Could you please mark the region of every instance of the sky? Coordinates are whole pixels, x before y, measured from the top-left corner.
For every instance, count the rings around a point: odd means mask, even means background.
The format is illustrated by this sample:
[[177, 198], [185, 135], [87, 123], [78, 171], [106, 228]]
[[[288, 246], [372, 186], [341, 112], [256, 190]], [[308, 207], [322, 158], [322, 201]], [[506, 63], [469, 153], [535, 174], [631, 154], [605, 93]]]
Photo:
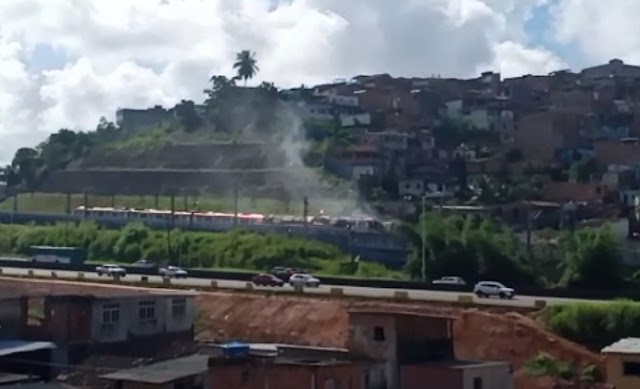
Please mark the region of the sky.
[[17, 147], [36, 145], [57, 129], [92, 130], [102, 115], [113, 121], [117, 108], [143, 108], [159, 104], [170, 106], [183, 98], [201, 101], [210, 76], [214, 74], [233, 75], [232, 65], [236, 52], [246, 49], [256, 53], [260, 72], [252, 82], [270, 81], [281, 87], [307, 85], [369, 73], [389, 73], [395, 76], [414, 76], [473, 77], [486, 70], [499, 71], [506, 77], [528, 74], [543, 74], [566, 68], [577, 70], [616, 58], [640, 65], [640, 24], [635, 21], [640, 12], [639, 0], [229, 0], [3, 0], [0, 4], [0, 136], [0, 161], [10, 161]]

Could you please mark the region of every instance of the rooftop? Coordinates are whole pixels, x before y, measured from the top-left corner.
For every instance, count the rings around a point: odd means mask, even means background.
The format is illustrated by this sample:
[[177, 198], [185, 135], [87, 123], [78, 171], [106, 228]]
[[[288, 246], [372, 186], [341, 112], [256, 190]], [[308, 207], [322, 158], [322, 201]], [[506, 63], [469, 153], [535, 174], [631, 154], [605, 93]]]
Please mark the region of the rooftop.
[[186, 291], [175, 291], [147, 288], [141, 288], [122, 286], [110, 286], [80, 285], [62, 281], [42, 280], [16, 280], [0, 279], [0, 299], [7, 299], [25, 297], [47, 297], [52, 296], [74, 298], [103, 298], [126, 297], [132, 297], [148, 295], [163, 296], [169, 296], [178, 295], [185, 296], [194, 295], [194, 293]]
[[602, 354], [640, 354], [640, 338], [624, 338], [602, 349]]
[[405, 310], [397, 310], [391, 311], [383, 309], [369, 308], [352, 308], [348, 310], [349, 314], [375, 315], [386, 316], [410, 316], [415, 317], [436, 319], [451, 320], [455, 320], [456, 316], [452, 314], [437, 313], [420, 312]]
[[165, 384], [183, 378], [198, 375], [207, 372], [209, 368], [209, 361], [210, 357], [206, 355], [195, 354], [190, 356], [165, 361], [145, 366], [122, 370], [101, 376], [101, 378], [117, 381], [126, 381], [151, 384]]

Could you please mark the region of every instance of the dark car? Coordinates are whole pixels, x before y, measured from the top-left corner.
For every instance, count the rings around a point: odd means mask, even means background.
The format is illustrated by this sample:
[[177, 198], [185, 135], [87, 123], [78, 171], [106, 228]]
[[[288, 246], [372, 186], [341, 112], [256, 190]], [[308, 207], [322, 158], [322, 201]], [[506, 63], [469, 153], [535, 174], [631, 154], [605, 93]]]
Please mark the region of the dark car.
[[159, 266], [155, 263], [148, 260], [139, 260], [133, 263], [132, 266], [137, 268], [150, 269], [154, 269], [158, 267]]
[[285, 283], [283, 280], [272, 274], [268, 274], [264, 273], [265, 274], [259, 274], [253, 277], [252, 281], [255, 285], [262, 286], [277, 286], [282, 287]]
[[271, 270], [271, 274], [278, 278], [284, 282], [288, 282], [291, 275], [299, 273], [306, 273], [300, 269], [294, 268], [279, 267], [275, 267]]

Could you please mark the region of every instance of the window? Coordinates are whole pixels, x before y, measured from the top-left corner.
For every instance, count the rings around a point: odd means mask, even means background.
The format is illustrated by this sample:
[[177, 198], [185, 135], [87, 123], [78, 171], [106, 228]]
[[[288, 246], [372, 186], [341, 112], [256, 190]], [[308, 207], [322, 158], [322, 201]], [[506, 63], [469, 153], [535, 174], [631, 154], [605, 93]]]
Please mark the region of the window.
[[103, 305], [103, 318], [102, 320], [103, 324], [111, 324], [119, 322], [120, 310], [120, 305], [117, 303], [108, 303]]
[[473, 381], [473, 389], [483, 389], [483, 382], [481, 377], [475, 377]]
[[383, 327], [374, 327], [374, 332], [373, 337], [375, 341], [381, 341], [379, 342], [385, 341], [385, 332]]
[[623, 374], [626, 376], [640, 376], [640, 363], [636, 362], [623, 362]]
[[139, 304], [139, 318], [142, 320], [147, 321], [155, 319], [155, 301], [141, 301]]
[[184, 298], [174, 298], [172, 301], [172, 314], [173, 318], [184, 317], [186, 313], [186, 299]]

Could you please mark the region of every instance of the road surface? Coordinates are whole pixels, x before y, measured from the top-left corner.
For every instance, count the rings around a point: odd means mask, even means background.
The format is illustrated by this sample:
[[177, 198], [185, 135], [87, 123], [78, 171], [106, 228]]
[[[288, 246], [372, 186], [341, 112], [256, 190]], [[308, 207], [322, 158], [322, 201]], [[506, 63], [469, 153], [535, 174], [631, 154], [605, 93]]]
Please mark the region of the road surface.
[[[593, 302], [592, 300], [582, 300], [559, 298], [528, 296], [517, 296], [512, 300], [502, 300], [497, 298], [479, 299], [470, 293], [423, 290], [410, 290], [363, 287], [322, 285], [318, 288], [305, 288], [303, 293], [314, 295], [329, 295], [332, 289], [338, 288], [343, 290], [345, 296], [372, 298], [393, 298], [396, 292], [406, 292], [410, 300], [421, 301], [453, 302], [458, 301], [459, 296], [470, 296], [475, 304], [534, 308], [536, 301], [544, 301], [548, 305], [570, 302], [588, 301]], [[247, 290], [247, 281], [223, 280], [216, 280], [197, 278], [187, 278], [185, 279], [171, 279], [170, 283], [184, 287], [204, 288], [211, 286], [212, 281], [216, 281], [218, 288], [225, 289]], [[28, 276], [30, 269], [35, 277], [52, 277], [52, 270], [46, 269], [4, 268], [2, 270], [2, 276]], [[79, 272], [73, 271], [59, 271], [54, 271], [58, 278], [70, 280], [78, 278]], [[293, 288], [288, 285], [281, 287], [252, 287], [256, 290], [281, 292], [285, 291], [292, 292]], [[94, 272], [83, 272], [84, 280], [109, 280], [108, 276], [99, 276]], [[131, 282], [141, 282], [143, 276], [135, 274], [129, 274], [120, 281], [124, 284]], [[149, 283], [161, 284], [164, 280], [159, 276], [147, 276]]]

